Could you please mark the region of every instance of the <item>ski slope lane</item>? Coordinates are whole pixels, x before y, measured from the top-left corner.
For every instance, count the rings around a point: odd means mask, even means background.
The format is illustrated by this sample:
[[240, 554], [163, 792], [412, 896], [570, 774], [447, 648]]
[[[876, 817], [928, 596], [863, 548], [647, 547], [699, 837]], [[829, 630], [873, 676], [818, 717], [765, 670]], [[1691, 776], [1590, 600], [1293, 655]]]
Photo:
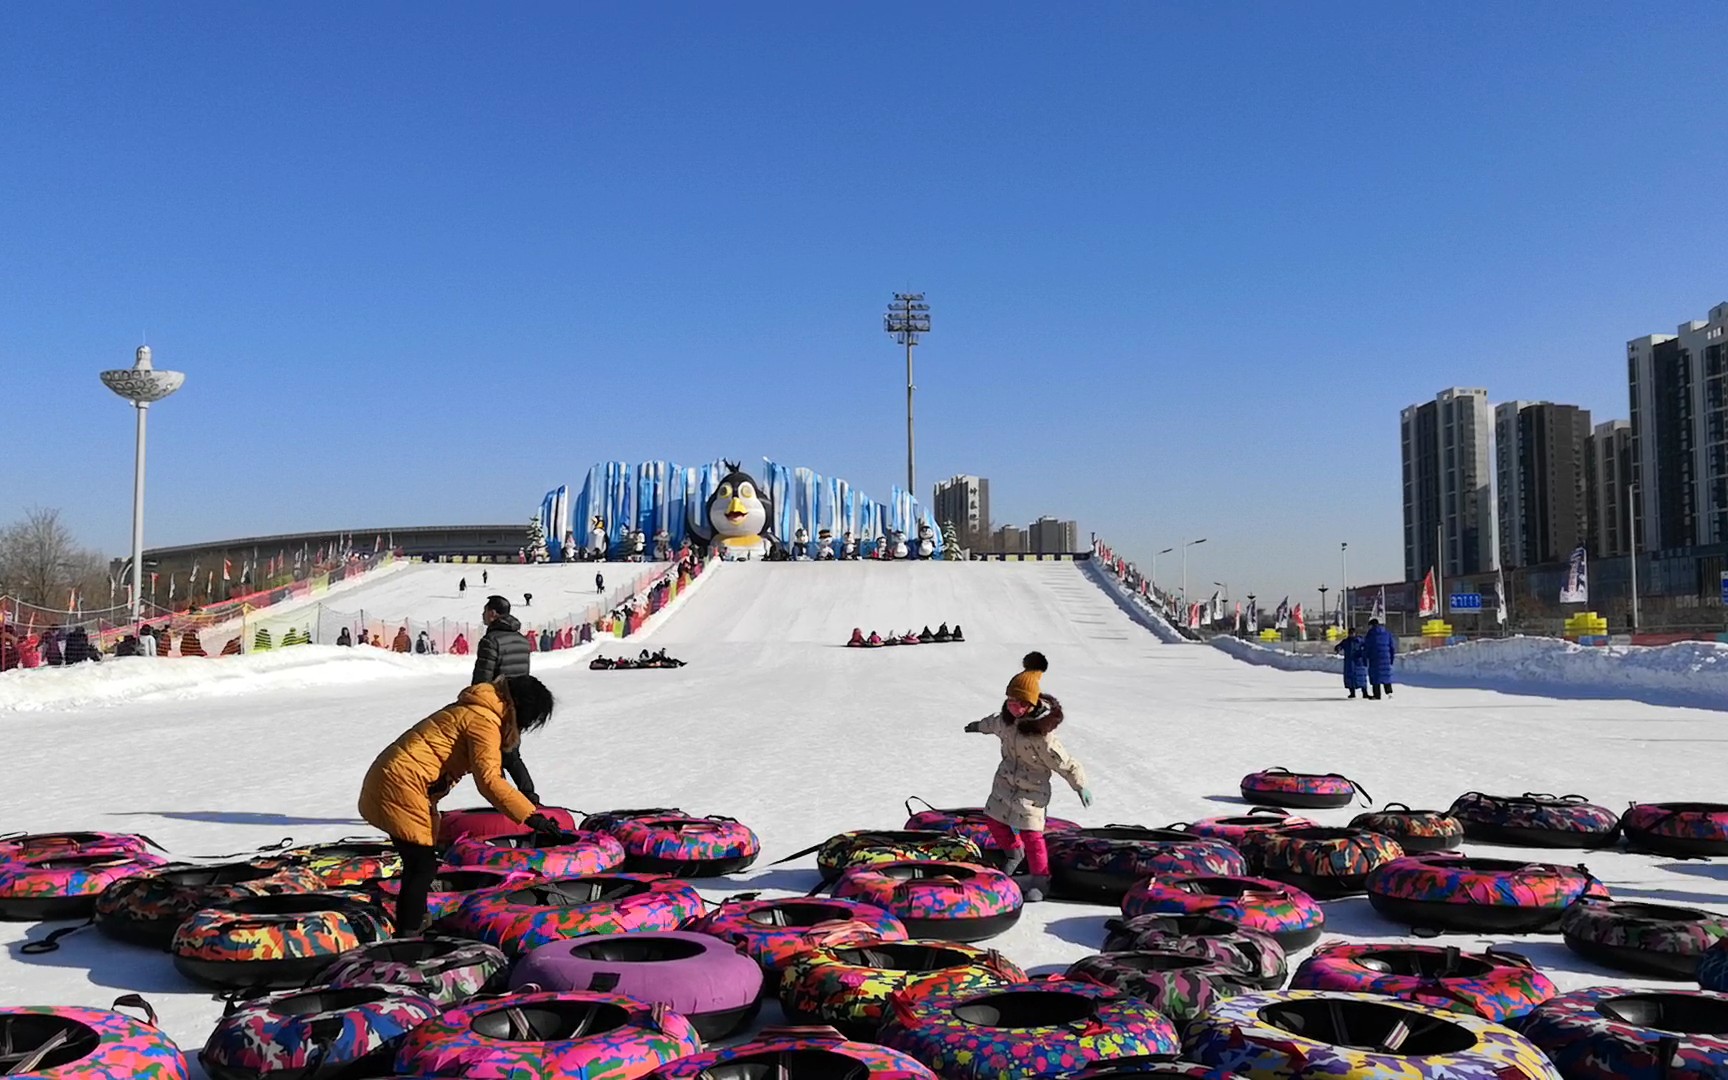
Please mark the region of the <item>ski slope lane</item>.
[[[610, 608], [629, 596], [631, 584], [643, 575], [663, 572], [670, 563], [574, 563], [545, 565], [419, 563], [321, 600], [324, 608], [345, 613], [365, 612], [368, 621], [477, 622], [488, 595], [500, 594], [512, 603], [513, 613], [529, 625], [537, 614], [553, 620], [584, 611], [601, 598], [595, 588], [595, 573], [602, 573], [606, 580], [605, 604]], [[523, 604], [526, 593], [533, 596], [532, 604]], [[458, 586], [465, 578], [468, 587], [464, 593]], [[481, 572], [488, 574], [488, 584], [482, 584]]]

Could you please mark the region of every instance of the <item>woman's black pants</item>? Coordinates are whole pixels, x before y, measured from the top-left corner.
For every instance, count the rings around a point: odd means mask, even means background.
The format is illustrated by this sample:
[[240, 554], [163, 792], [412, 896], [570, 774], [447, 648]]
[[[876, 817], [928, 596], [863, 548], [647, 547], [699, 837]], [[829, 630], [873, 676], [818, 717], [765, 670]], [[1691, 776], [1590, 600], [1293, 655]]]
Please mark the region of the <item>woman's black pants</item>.
[[392, 837], [393, 844], [402, 861], [400, 887], [395, 910], [395, 923], [398, 936], [411, 936], [423, 932], [427, 919], [427, 899], [440, 862], [434, 848], [410, 843]]

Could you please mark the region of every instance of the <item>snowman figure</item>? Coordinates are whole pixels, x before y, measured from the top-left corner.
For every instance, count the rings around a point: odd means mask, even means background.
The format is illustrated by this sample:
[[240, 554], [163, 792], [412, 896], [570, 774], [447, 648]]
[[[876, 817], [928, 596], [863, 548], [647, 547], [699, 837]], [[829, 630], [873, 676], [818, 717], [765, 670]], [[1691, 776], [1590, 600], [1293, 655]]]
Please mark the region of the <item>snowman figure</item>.
[[835, 556], [832, 531], [828, 529], [820, 529], [818, 536], [817, 561], [833, 561]]
[[917, 539], [916, 558], [926, 560], [930, 559], [934, 556], [935, 546], [933, 531], [928, 523], [921, 523], [918, 528]]
[[808, 552], [810, 538], [808, 530], [803, 525], [795, 529], [793, 540], [793, 560], [798, 561], [806, 561], [810, 557]]
[[909, 555], [909, 550], [904, 533], [897, 531], [892, 534], [891, 557], [895, 559], [906, 559]]
[[644, 561], [646, 549], [646, 540], [644, 532], [640, 528], [629, 530], [628, 539], [629, 561], [636, 562]]
[[859, 557], [858, 541], [851, 531], [843, 533], [841, 552], [841, 558], [846, 561], [856, 561]]

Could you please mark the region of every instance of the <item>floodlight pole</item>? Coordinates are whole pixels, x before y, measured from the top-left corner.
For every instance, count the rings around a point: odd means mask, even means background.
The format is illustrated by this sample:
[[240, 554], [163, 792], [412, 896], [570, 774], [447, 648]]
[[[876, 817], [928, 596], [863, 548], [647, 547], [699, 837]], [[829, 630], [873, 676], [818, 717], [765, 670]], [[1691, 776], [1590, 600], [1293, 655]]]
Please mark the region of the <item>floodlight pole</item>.
[[913, 352], [920, 335], [930, 331], [930, 314], [923, 293], [895, 293], [884, 318], [884, 327], [905, 349], [906, 373], [907, 453], [907, 493], [916, 493], [914, 418], [914, 375]]

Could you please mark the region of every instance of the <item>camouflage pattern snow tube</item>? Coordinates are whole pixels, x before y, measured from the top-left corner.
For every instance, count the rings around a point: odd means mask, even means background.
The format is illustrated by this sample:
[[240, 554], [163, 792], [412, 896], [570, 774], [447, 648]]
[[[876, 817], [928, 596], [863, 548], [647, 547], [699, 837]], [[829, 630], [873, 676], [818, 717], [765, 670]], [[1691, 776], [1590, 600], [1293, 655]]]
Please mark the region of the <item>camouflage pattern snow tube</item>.
[[978, 846], [966, 837], [941, 831], [886, 830], [864, 830], [838, 834], [821, 845], [817, 852], [817, 863], [823, 881], [829, 883], [854, 866], [867, 866], [906, 861], [941, 861], [980, 864], [984, 856]]
[[1148, 1003], [1181, 1028], [1220, 999], [1257, 989], [1256, 982], [1227, 964], [1174, 952], [1142, 950], [1096, 954], [1077, 961], [1064, 972], [1067, 979], [1090, 981], [1122, 991]]
[[1503, 1023], [1525, 1014], [1556, 994], [1556, 986], [1522, 955], [1490, 949], [1484, 953], [1465, 953], [1453, 947], [1397, 944], [1361, 944], [1339, 942], [1322, 945], [1299, 966], [1290, 983], [1290, 989], [1337, 991], [1383, 995], [1437, 1007], [1467, 1010], [1492, 1022]]
[[1670, 1077], [1715, 1077], [1728, 1075], [1728, 996], [1702, 991], [1656, 990], [1628, 987], [1598, 986], [1554, 997], [1518, 1022], [1518, 1029], [1547, 1055], [1567, 1080], [1665, 1080]]
[[791, 959], [780, 982], [780, 999], [787, 1016], [801, 1022], [807, 1019], [829, 1025], [853, 1037], [873, 1040], [885, 1020], [891, 997], [914, 1002], [935, 994], [950, 994], [1028, 981], [1024, 972], [995, 951], [955, 942], [935, 940], [906, 940], [828, 945], [804, 951]]
[[1268, 933], [1244, 927], [1213, 912], [1200, 915], [1152, 914], [1106, 921], [1107, 935], [1101, 950], [1107, 952], [1154, 950], [1201, 958], [1224, 966], [1244, 978], [1258, 991], [1282, 988], [1287, 976], [1286, 950]]
[[497, 948], [480, 942], [434, 937], [393, 939], [361, 947], [344, 955], [317, 977], [327, 988], [379, 984], [400, 987], [421, 995], [444, 1007], [460, 1004], [501, 984], [510, 960]]
[[1696, 973], [1697, 981], [1702, 989], [1719, 992], [1728, 992], [1728, 939], [1718, 939], [1700, 958]]
[[[525, 884], [539, 880], [539, 875], [523, 872], [507, 872], [494, 869], [459, 866], [445, 866], [436, 873], [427, 897], [427, 911], [430, 919], [436, 922], [453, 914], [472, 893], [510, 885]], [[365, 883], [365, 888], [386, 900], [394, 911], [394, 902], [400, 891], [400, 878], [387, 878]]]
[[978, 941], [1002, 932], [1019, 920], [1023, 904], [1022, 893], [1010, 877], [997, 870], [966, 864], [926, 862], [905, 862], [855, 868], [846, 872], [835, 886], [834, 895], [884, 909], [899, 919], [909, 936], [961, 941]]
[[1381, 915], [1417, 928], [1465, 931], [1546, 932], [1556, 928], [1565, 909], [1582, 897], [1607, 898], [1607, 888], [1582, 868], [1435, 853], [1398, 859], [1375, 869], [1365, 885], [1372, 905]]
[[1245, 800], [1274, 806], [1307, 809], [1327, 809], [1348, 806], [1360, 792], [1366, 800], [1367, 796], [1355, 782], [1337, 773], [1315, 774], [1295, 773], [1285, 768], [1279, 767], [1248, 774], [1240, 781], [1240, 791]]
[[1728, 855], [1728, 804], [1694, 803], [1649, 803], [1632, 805], [1621, 818], [1621, 825], [1630, 846], [1635, 849], [1668, 855], [1710, 857]]
[[1728, 917], [1698, 909], [1633, 902], [1582, 901], [1567, 908], [1560, 922], [1560, 930], [1569, 949], [1586, 958], [1619, 971], [1675, 979], [1692, 979], [1706, 950], [1728, 936]]
[[[903, 827], [907, 830], [947, 832], [964, 837], [978, 847], [987, 860], [984, 865], [999, 866], [1003, 857], [989, 828], [987, 815], [982, 807], [934, 808], [922, 799], [914, 797], [906, 801], [906, 809], [909, 816]], [[1047, 835], [1078, 828], [1078, 824], [1070, 820], [1047, 815], [1045, 829]], [[919, 811], [913, 810], [913, 802], [922, 804], [926, 809]]]
[[1387, 836], [1396, 841], [1406, 854], [1418, 854], [1458, 848], [1464, 839], [1463, 824], [1446, 812], [1432, 810], [1415, 810], [1402, 803], [1392, 802], [1377, 810], [1357, 814], [1348, 825], [1355, 829], [1364, 829]]
[[747, 1043], [679, 1059], [648, 1074], [649, 1080], [751, 1080], [765, 1075], [787, 1080], [830, 1080], [837, 1077], [860, 1080], [936, 1080], [935, 1074], [914, 1058], [881, 1045], [843, 1040], [838, 1032], [807, 1029], [783, 1030], [769, 1028]]
[[606, 873], [621, 867], [625, 861], [625, 849], [615, 837], [603, 832], [575, 831], [565, 833], [556, 844], [542, 845], [534, 834], [493, 836], [485, 838], [463, 838], [452, 844], [445, 861], [452, 866], [478, 867], [545, 878], [567, 878]]
[[1291, 815], [1285, 810], [1275, 807], [1255, 806], [1242, 815], [1227, 815], [1203, 819], [1190, 823], [1178, 823], [1170, 828], [1226, 842], [1240, 848], [1252, 842], [1252, 838], [1266, 830], [1291, 827], [1316, 827], [1320, 823], [1303, 817]]
[[401, 860], [391, 841], [360, 838], [290, 849], [254, 860], [257, 865], [274, 868], [298, 865], [307, 867], [317, 874], [327, 887], [336, 888], [359, 885], [379, 879], [400, 876]]
[[703, 1048], [692, 1024], [682, 1015], [620, 995], [581, 991], [519, 995], [473, 1003], [449, 1011], [411, 1031], [396, 1059], [396, 1072], [466, 1077], [470, 1080], [635, 1080], [670, 1062], [699, 1053]]
[[176, 968], [192, 980], [212, 986], [277, 988], [303, 985], [342, 954], [391, 937], [392, 928], [381, 906], [369, 895], [351, 890], [241, 898], [195, 911], [176, 931], [171, 947]]
[[94, 911], [95, 924], [100, 931], [118, 939], [157, 948], [168, 948], [179, 925], [201, 908], [244, 897], [320, 891], [325, 885], [308, 867], [265, 868], [252, 863], [231, 863], [218, 865], [170, 864], [117, 882], [99, 894]]
[[[143, 1008], [148, 1018], [142, 1021], [117, 1011], [77, 1007], [0, 1006], [0, 1074], [36, 1080], [189, 1080], [189, 1063], [175, 1044], [157, 1029], [155, 1012], [137, 995], [126, 995], [114, 1002], [115, 1007]], [[35, 1063], [25, 1071], [11, 1072], [33, 1059]]]
[[1609, 846], [1618, 840], [1620, 824], [1618, 816], [1606, 808], [1589, 803], [1583, 796], [1527, 793], [1520, 796], [1498, 796], [1469, 792], [1455, 800], [1447, 813], [1461, 821], [1467, 838], [1487, 843], [1531, 847], [1592, 848]]
[[621, 844], [625, 854], [625, 868], [632, 872], [661, 873], [681, 877], [713, 877], [737, 872], [750, 866], [760, 854], [760, 842], [753, 831], [734, 819], [718, 816], [703, 817], [665, 816], [625, 819], [608, 831]]
[[1110, 988], [1079, 981], [1045, 981], [949, 995], [934, 995], [915, 1003], [896, 1001], [880, 1036], [881, 1043], [915, 1057], [943, 1077], [963, 1076], [971, 1080], [1022, 1080], [1060, 1076], [1095, 1061], [1130, 1055], [1174, 1054], [1180, 1042], [1172, 1023], [1148, 1004]]
[[512, 957], [553, 941], [595, 934], [677, 930], [682, 922], [701, 915], [706, 907], [694, 888], [679, 880], [655, 875], [615, 873], [484, 890], [469, 895], [452, 915], [441, 921], [439, 928], [496, 946]]
[[1254, 856], [1260, 875], [1291, 885], [1323, 900], [1362, 893], [1369, 871], [1405, 855], [1397, 841], [1378, 833], [1351, 828], [1291, 827], [1262, 832], [1253, 843]]
[[1285, 1080], [1296, 1075], [1311, 1080], [1562, 1080], [1537, 1047], [1514, 1031], [1470, 1014], [1364, 994], [1294, 990], [1227, 998], [1190, 1025], [1184, 1041], [1183, 1057], [1257, 1080]]
[[0, 863], [0, 920], [25, 921], [83, 918], [93, 914], [100, 893], [119, 882], [167, 864], [165, 859], [140, 851], [86, 851], [77, 853], [42, 855]]
[[345, 987], [296, 990], [251, 1001], [230, 1003], [198, 1057], [212, 1080], [247, 1080], [334, 1075], [370, 1068], [387, 1068], [410, 1030], [440, 1013], [438, 1004], [405, 988], [385, 985], [357, 985]]
[[771, 993], [778, 987], [782, 971], [799, 954], [814, 947], [847, 943], [904, 940], [909, 934], [899, 919], [876, 905], [842, 899], [794, 898], [769, 900], [729, 900], [684, 924], [683, 929], [706, 934], [728, 942], [759, 964], [763, 971], [765, 989]]
[[1320, 938], [1326, 919], [1319, 905], [1301, 889], [1264, 878], [1211, 876], [1175, 876], [1139, 882], [1123, 899], [1121, 908], [1128, 918], [1148, 914], [1215, 914], [1220, 917], [1273, 936], [1286, 951], [1304, 947]]
[[154, 845], [143, 835], [101, 832], [64, 832], [35, 834], [17, 833], [0, 835], [0, 863], [40, 857], [103, 853], [144, 852]]
[[1241, 852], [1227, 842], [1173, 829], [1149, 829], [1137, 826], [1113, 825], [1102, 828], [1083, 828], [1048, 834], [1047, 841], [1053, 890], [1058, 897], [1116, 902], [1138, 881], [1159, 874], [1236, 876], [1248, 873], [1248, 865]]

